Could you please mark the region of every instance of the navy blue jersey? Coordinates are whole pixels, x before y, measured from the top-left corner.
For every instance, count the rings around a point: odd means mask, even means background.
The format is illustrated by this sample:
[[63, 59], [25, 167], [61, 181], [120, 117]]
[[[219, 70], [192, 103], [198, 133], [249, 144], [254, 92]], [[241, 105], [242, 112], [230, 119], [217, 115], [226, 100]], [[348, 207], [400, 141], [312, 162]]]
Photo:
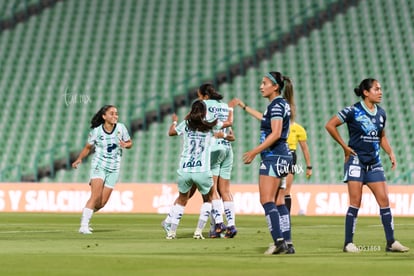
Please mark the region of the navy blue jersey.
[[291, 113], [289, 104], [287, 102], [282, 96], [278, 96], [268, 105], [266, 110], [263, 115], [261, 123], [261, 130], [260, 143], [263, 143], [267, 136], [271, 134], [272, 130], [271, 125], [271, 121], [276, 119], [279, 120], [283, 120], [282, 127], [281, 137], [271, 146], [265, 150], [261, 152], [262, 157], [266, 156], [285, 155], [290, 155], [287, 144], [287, 138], [289, 134], [290, 121], [290, 117]]
[[359, 102], [351, 106], [347, 107], [340, 111], [337, 115], [342, 122], [347, 124], [349, 136], [349, 140], [348, 145], [356, 152], [361, 163], [368, 165], [380, 162], [380, 141], [382, 132], [385, 126], [386, 116], [386, 111], [377, 105], [374, 112], [369, 111], [363, 102]]

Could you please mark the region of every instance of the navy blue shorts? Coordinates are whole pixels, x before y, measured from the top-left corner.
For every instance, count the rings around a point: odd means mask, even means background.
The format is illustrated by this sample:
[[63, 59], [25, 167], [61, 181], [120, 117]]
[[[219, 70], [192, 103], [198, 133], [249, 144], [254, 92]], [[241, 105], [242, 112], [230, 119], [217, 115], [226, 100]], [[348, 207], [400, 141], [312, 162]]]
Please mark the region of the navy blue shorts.
[[287, 176], [291, 169], [293, 160], [291, 155], [280, 155], [276, 156], [268, 156], [263, 158], [260, 165], [260, 175], [264, 175], [271, 176], [278, 178], [282, 178], [286, 176]]
[[365, 164], [361, 164], [357, 156], [350, 156], [349, 160], [344, 164], [344, 182], [353, 181], [361, 182], [364, 184], [375, 182], [383, 182], [387, 180], [385, 176], [383, 167], [381, 162], [374, 164], [367, 165]]

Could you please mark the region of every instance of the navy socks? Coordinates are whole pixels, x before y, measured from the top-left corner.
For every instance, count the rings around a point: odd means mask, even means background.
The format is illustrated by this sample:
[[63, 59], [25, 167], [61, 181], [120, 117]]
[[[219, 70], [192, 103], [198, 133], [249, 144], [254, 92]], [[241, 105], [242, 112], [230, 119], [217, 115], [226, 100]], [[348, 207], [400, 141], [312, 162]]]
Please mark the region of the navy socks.
[[346, 214], [345, 223], [345, 245], [353, 242], [353, 236], [354, 234], [357, 221], [358, 210], [360, 209], [351, 206], [350, 205]]
[[263, 203], [264, 212], [265, 210], [265, 215], [269, 230], [274, 241], [275, 243], [278, 239], [283, 238], [282, 233], [280, 227], [280, 218], [279, 213], [276, 206], [274, 202], [268, 202], [264, 204]]
[[386, 238], [387, 242], [387, 244], [391, 245], [395, 240], [394, 237], [394, 229], [393, 218], [391, 213], [391, 209], [388, 207], [384, 208], [380, 208], [380, 212], [381, 220], [383, 225]]

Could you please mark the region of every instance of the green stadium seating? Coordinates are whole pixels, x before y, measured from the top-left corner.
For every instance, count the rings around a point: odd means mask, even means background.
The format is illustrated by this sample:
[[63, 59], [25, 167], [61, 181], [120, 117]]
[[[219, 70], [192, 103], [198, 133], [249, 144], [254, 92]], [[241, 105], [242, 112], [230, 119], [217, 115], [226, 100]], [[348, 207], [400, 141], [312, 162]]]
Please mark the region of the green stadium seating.
[[[128, 124], [148, 111], [156, 110], [163, 104], [172, 102], [175, 95], [186, 93], [189, 87], [196, 87], [230, 65], [240, 64], [240, 57], [252, 57], [255, 48], [268, 46], [283, 35], [295, 32], [295, 26], [304, 24], [332, 5], [342, 1], [318, 0], [305, 7], [302, 0], [270, 2], [266, 0], [192, 1], [133, 0], [115, 1], [107, 0], [73, 1], [62, 1], [10, 29], [0, 32], [0, 92], [0, 109], [8, 115], [0, 118], [7, 141], [19, 141], [16, 149], [11, 142], [0, 154], [0, 172], [10, 165], [20, 165], [22, 175], [34, 173], [35, 166], [47, 166], [50, 159], [46, 155], [36, 159], [39, 152], [48, 152], [61, 143], [68, 143], [69, 152], [79, 152], [86, 143], [90, 119], [101, 106], [108, 103], [118, 105], [121, 122]], [[388, 115], [387, 133], [400, 162], [397, 173], [390, 171], [384, 156], [387, 177], [391, 180], [412, 170], [414, 129], [409, 123], [414, 96], [409, 90], [414, 70], [414, 61], [412, 57], [414, 1], [395, 0], [362, 0], [317, 27], [308, 26], [309, 33], [300, 37], [253, 68], [246, 68], [243, 73], [217, 87], [227, 101], [234, 97], [241, 98], [259, 110], [264, 110], [266, 102], [261, 96], [258, 88], [264, 72], [277, 69], [291, 77], [294, 82], [298, 112], [297, 119], [308, 131], [309, 144], [315, 169], [310, 183], [341, 183], [342, 152], [324, 130], [325, 122], [341, 108], [354, 102], [353, 89], [364, 77], [372, 76], [380, 80], [384, 89], [384, 105]], [[179, 138], [166, 136], [171, 119], [167, 116], [148, 126], [148, 130], [133, 132], [134, 148], [125, 151], [120, 180], [124, 182], [174, 182], [176, 167], [180, 152]], [[243, 183], [257, 183], [258, 159], [248, 167], [241, 162], [242, 153], [257, 144], [259, 123], [236, 107], [234, 128], [237, 140], [234, 144], [235, 159], [232, 182]], [[89, 158], [79, 169], [58, 171], [54, 176], [42, 178], [41, 182], [87, 182], [89, 175]], [[9, 16], [12, 7], [18, 1], [5, 1], [0, 4], [0, 17]], [[1, 181], [18, 181], [18, 173], [7, 173], [8, 178]], [[189, 106], [175, 110], [183, 118]], [[303, 174], [298, 174], [296, 182], [307, 182]], [[31, 0], [17, 6], [37, 4], [37, 0]], [[299, 162], [303, 158], [299, 151]]]

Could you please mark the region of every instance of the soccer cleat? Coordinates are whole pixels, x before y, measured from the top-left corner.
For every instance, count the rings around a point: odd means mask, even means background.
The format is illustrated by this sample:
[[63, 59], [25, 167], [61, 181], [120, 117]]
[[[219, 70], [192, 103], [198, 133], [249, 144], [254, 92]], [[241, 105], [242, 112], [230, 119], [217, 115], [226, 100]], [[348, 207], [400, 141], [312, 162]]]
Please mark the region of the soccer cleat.
[[174, 231], [168, 231], [166, 238], [167, 239], [169, 240], [176, 239], [176, 232]]
[[93, 232], [93, 229], [89, 223], [88, 228], [90, 232]]
[[355, 253], [359, 253], [360, 251], [358, 247], [353, 243], [352, 242], [347, 244], [346, 244], [343, 249], [343, 252]]
[[224, 223], [219, 223], [215, 225], [215, 230], [210, 232], [209, 234], [210, 238], [223, 238], [225, 236], [226, 226], [225, 227]]
[[79, 230], [79, 233], [82, 234], [92, 234], [92, 233], [89, 228], [88, 226], [81, 226]]
[[268, 249], [263, 253], [266, 255], [272, 255], [276, 248], [275, 244], [274, 243], [270, 243]]
[[278, 239], [275, 244], [269, 244], [269, 248], [263, 253], [266, 255], [283, 254], [287, 253], [288, 248], [286, 242], [282, 239]]
[[224, 223], [219, 223], [215, 225], [215, 230], [211, 230], [209, 233], [209, 237], [212, 238], [221, 238], [225, 236], [226, 226], [225, 227]]
[[233, 225], [229, 227], [228, 226], [225, 232], [225, 234], [224, 238], [234, 238], [232, 237], [236, 236], [237, 232], [237, 230], [235, 226]]
[[295, 249], [292, 243], [287, 243], [287, 250], [286, 254], [295, 254]]
[[201, 232], [196, 232], [198, 231], [194, 232], [193, 238], [196, 239], [200, 239], [204, 240], [205, 239]]
[[392, 246], [386, 246], [386, 251], [389, 252], [408, 252], [409, 250], [409, 248], [405, 246], [403, 246], [400, 242], [396, 241], [395, 241], [390, 245]]
[[215, 231], [216, 230], [213, 230], [209, 231], [209, 238], [220, 238], [220, 235], [217, 235]]
[[161, 225], [165, 232], [168, 234], [168, 232], [169, 232], [171, 228], [171, 224], [166, 222], [165, 221], [164, 219], [161, 223]]

